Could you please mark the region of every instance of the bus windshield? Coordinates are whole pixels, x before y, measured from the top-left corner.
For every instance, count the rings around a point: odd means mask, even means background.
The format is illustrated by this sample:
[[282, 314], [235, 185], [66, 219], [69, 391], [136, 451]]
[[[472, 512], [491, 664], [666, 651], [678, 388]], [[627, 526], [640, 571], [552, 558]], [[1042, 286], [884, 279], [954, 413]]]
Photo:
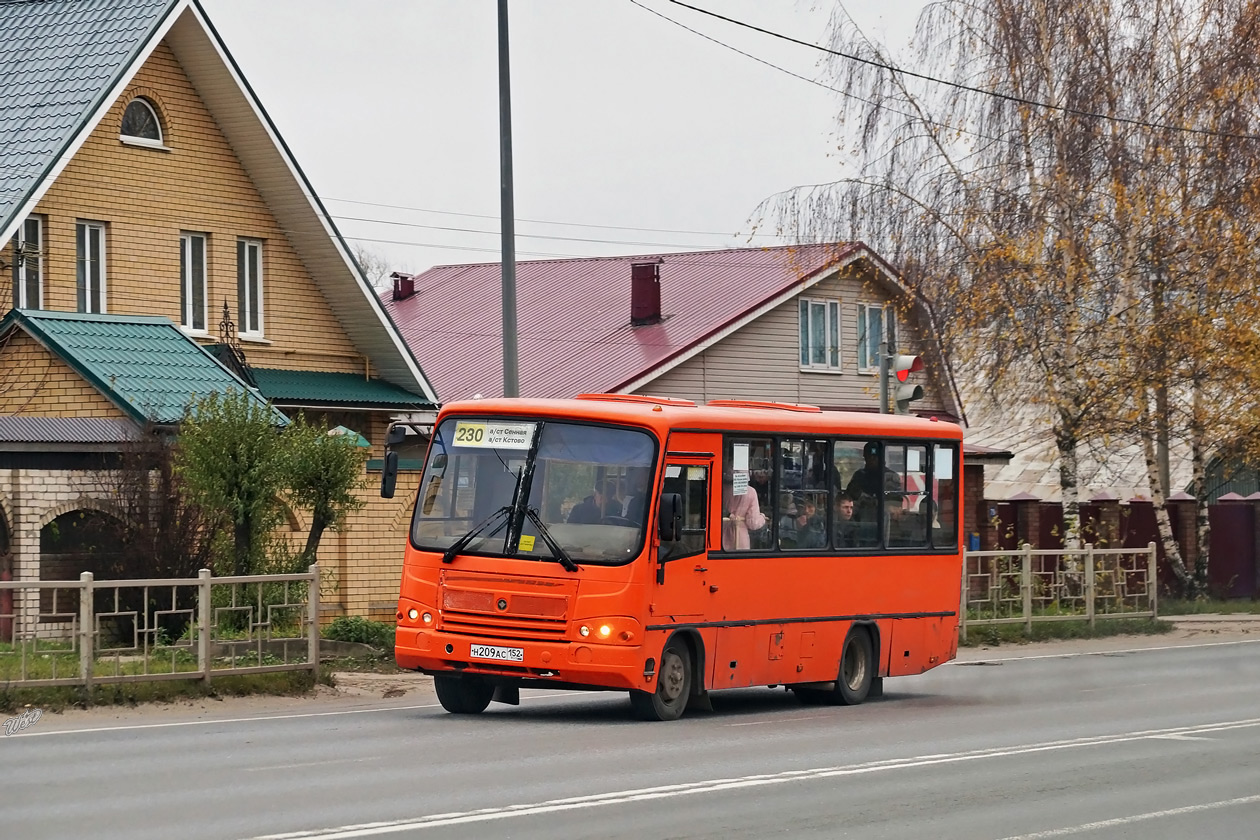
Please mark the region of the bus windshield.
[[653, 437], [641, 430], [546, 420], [450, 417], [437, 427], [422, 477], [411, 537], [417, 548], [445, 552], [504, 556], [564, 563], [620, 564], [635, 558], [643, 547], [650, 480], [658, 449]]

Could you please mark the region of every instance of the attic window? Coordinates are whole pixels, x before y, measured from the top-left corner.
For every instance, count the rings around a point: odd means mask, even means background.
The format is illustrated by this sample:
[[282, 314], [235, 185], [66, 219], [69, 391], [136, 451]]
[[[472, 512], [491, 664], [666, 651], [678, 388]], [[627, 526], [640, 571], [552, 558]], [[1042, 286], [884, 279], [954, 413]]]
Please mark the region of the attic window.
[[128, 104], [123, 115], [120, 138], [125, 143], [160, 148], [164, 148], [161, 125], [155, 107], [143, 97], [137, 97]]

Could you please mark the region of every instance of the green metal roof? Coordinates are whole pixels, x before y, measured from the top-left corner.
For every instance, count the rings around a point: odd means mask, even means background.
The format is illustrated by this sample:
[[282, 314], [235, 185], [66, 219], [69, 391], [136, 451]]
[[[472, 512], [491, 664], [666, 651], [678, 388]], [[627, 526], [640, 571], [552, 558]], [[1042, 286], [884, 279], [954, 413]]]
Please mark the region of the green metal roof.
[[[158, 316], [123, 316], [12, 309], [0, 323], [0, 337], [15, 328], [23, 329], [57, 356], [139, 423], [150, 421], [167, 425], [180, 422], [190, 401], [210, 393], [248, 392], [263, 406], [266, 400], [244, 385], [238, 378], [169, 320]], [[278, 425], [288, 421], [275, 410]]]
[[408, 410], [428, 410], [436, 407], [426, 398], [379, 379], [367, 379], [360, 374], [259, 368], [252, 368], [252, 372], [262, 395], [274, 403], [282, 405], [333, 406]]

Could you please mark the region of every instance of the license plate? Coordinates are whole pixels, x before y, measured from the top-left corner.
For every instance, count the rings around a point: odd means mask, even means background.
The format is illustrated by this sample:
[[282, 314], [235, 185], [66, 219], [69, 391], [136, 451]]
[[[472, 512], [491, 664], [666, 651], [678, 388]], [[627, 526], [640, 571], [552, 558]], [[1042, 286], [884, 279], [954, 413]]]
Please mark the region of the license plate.
[[514, 662], [523, 662], [523, 649], [475, 644], [471, 644], [470, 653], [471, 658], [487, 659]]

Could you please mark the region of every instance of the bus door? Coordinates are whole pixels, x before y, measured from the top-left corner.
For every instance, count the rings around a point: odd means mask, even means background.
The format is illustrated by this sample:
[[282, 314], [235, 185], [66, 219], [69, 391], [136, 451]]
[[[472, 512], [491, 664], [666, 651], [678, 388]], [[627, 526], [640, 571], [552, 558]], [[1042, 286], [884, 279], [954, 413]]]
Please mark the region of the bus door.
[[713, 461], [711, 456], [705, 457], [700, 453], [689, 453], [685, 456], [666, 454], [661, 494], [677, 493], [682, 499], [682, 518], [680, 539], [673, 542], [657, 541], [654, 574], [649, 585], [650, 592], [648, 624], [652, 626], [672, 625], [698, 622], [707, 610], [708, 599], [707, 558], [711, 516], [709, 508]]

